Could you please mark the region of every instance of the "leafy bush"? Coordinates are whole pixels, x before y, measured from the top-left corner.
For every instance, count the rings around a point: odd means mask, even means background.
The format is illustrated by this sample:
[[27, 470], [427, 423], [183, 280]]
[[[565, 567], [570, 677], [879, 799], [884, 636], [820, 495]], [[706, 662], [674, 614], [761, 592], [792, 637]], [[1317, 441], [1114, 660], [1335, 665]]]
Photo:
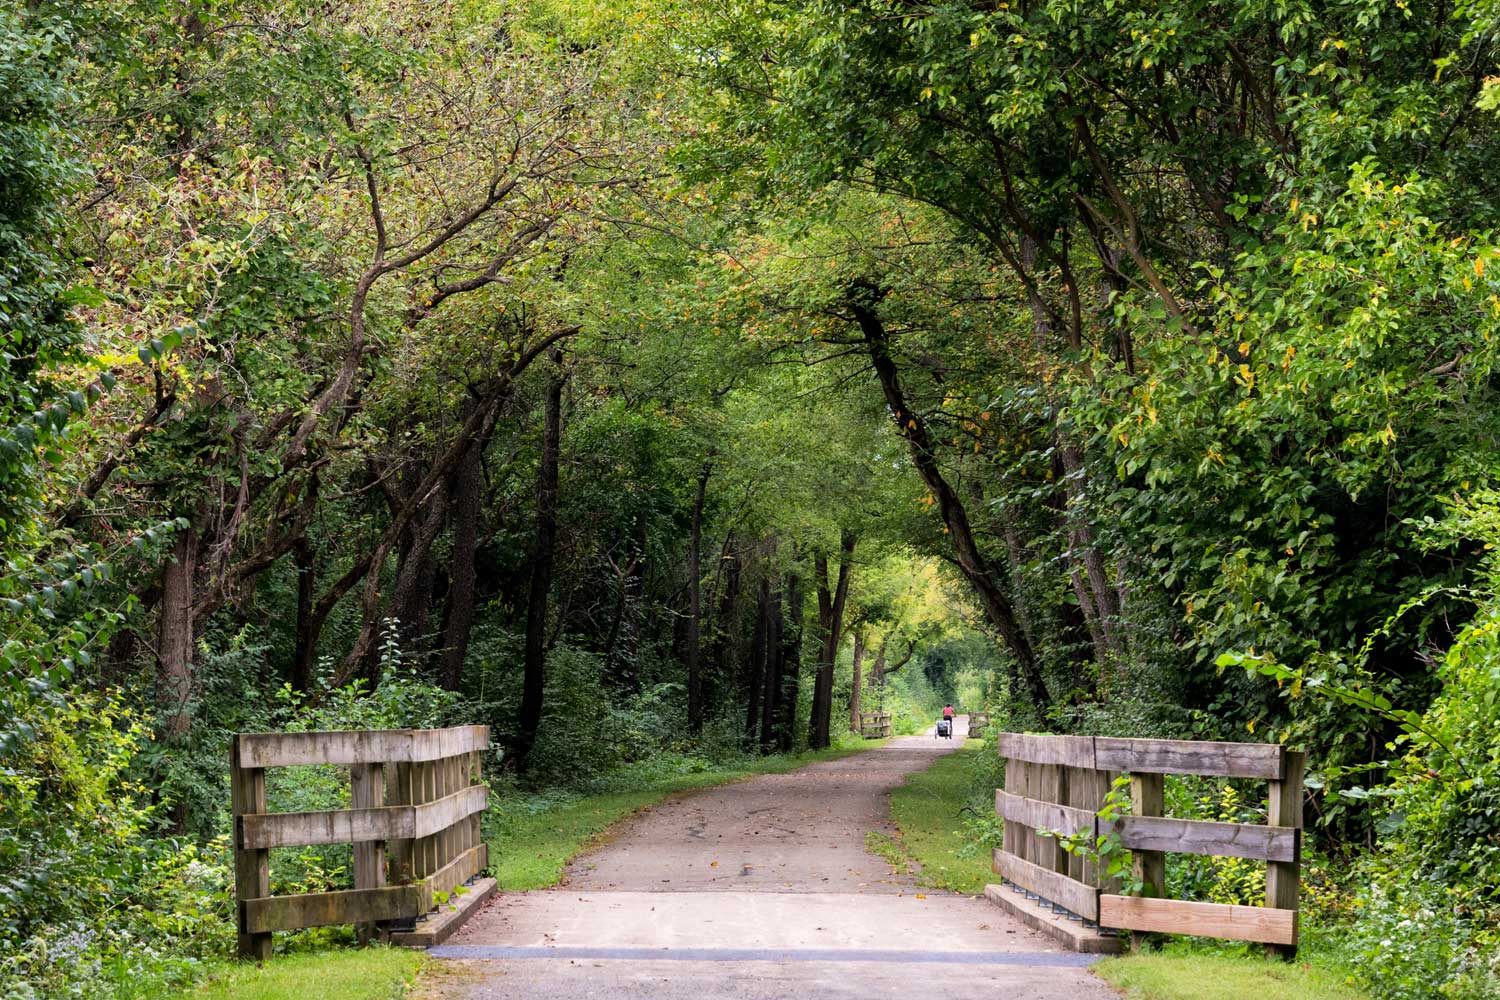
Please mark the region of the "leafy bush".
[[229, 866], [224, 839], [201, 846], [173, 838], [150, 838], [161, 807], [131, 774], [135, 759], [151, 737], [147, 720], [107, 696], [90, 693], [35, 717], [36, 737], [0, 771], [0, 909], [0, 976], [14, 997], [149, 997], [190, 976], [202, 958], [222, 952], [233, 938]]
[[[1265, 900], [1266, 868], [1264, 863], [1242, 858], [1201, 856], [1174, 853], [1166, 856], [1167, 896], [1171, 898], [1244, 905], [1261, 905]], [[1168, 776], [1165, 782], [1165, 814], [1181, 818], [1265, 825], [1266, 807], [1264, 801], [1250, 797], [1239, 782], [1184, 776]]]
[[1358, 919], [1348, 931], [1343, 944], [1355, 966], [1379, 996], [1387, 1000], [1430, 1000], [1447, 996], [1478, 1000], [1484, 993], [1456, 992], [1454, 981], [1466, 961], [1465, 932], [1443, 887], [1409, 869], [1373, 863], [1361, 866], [1360, 871], [1369, 881], [1357, 900]]

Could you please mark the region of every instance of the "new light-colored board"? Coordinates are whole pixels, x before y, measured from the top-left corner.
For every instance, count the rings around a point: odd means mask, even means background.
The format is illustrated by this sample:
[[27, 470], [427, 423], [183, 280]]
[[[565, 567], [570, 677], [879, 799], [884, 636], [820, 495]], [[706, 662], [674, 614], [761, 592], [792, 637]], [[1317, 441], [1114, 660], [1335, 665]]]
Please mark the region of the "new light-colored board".
[[1218, 742], [1095, 737], [1094, 744], [1094, 767], [1103, 770], [1252, 778], [1279, 780], [1283, 772], [1282, 748], [1278, 745]]
[[1299, 830], [1288, 827], [1187, 820], [1164, 817], [1131, 816], [1118, 818], [1112, 826], [1124, 847], [1135, 850], [1240, 858], [1291, 863], [1298, 858]]
[[1001, 850], [994, 850], [993, 855], [993, 870], [1006, 879], [1086, 919], [1094, 920], [1098, 918], [1098, 890], [1058, 872], [1052, 871]]
[[997, 749], [1000, 756], [1015, 760], [1039, 764], [1053, 764], [1087, 768], [1095, 768], [1095, 737], [1018, 734], [1006, 732], [997, 735]]
[[244, 734], [239, 736], [242, 766], [253, 768], [308, 765], [343, 765], [359, 763], [384, 763], [433, 761], [488, 747], [488, 726], [466, 726], [436, 730], [390, 730]]
[[1154, 932], [1191, 935], [1283, 945], [1296, 944], [1296, 912], [1292, 910], [1105, 894], [1100, 897], [1100, 924], [1104, 927], [1141, 932]]

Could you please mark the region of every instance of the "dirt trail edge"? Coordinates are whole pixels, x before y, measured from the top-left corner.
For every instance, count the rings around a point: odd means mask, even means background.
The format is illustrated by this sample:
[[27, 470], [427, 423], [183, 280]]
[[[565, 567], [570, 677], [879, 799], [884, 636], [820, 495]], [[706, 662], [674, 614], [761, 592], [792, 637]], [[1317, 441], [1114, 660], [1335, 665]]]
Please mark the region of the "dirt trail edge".
[[611, 842], [572, 863], [560, 888], [498, 896], [446, 945], [428, 950], [434, 960], [420, 996], [434, 1000], [534, 1000], [554, 996], [666, 1000], [752, 1000], [809, 996], [842, 1000], [931, 995], [992, 997], [1007, 1000], [1107, 1000], [1118, 996], [1086, 971], [1090, 958], [1059, 949], [985, 901], [923, 888], [863, 849], [867, 831], [890, 830], [888, 794], [910, 772], [922, 770], [960, 743], [926, 736], [899, 738], [878, 749], [780, 775], [765, 776], [676, 798], [632, 818]]

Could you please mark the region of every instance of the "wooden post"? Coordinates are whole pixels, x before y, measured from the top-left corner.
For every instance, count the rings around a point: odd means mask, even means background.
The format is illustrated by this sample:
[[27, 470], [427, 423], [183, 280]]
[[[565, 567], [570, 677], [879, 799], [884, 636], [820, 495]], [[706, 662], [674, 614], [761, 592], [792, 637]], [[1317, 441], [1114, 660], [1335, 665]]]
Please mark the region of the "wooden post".
[[[1156, 773], [1131, 773], [1132, 813], [1137, 816], [1162, 816], [1164, 809], [1164, 775]], [[1157, 898], [1165, 898], [1165, 855], [1158, 851], [1137, 850], [1132, 853], [1134, 878], [1142, 884], [1146, 895]], [[1140, 951], [1146, 942], [1146, 934], [1132, 930], [1132, 950]]]
[[[454, 826], [449, 826], [438, 835], [438, 850], [435, 871], [445, 867], [457, 854], [455, 840], [456, 830]], [[457, 778], [456, 758], [445, 758], [439, 762], [440, 780], [438, 797], [441, 798], [458, 791]]]
[[[1290, 862], [1267, 862], [1266, 907], [1291, 910], [1294, 938], [1296, 933], [1300, 888], [1300, 862], [1301, 830], [1303, 826], [1303, 791], [1306, 756], [1305, 752], [1283, 751], [1284, 775], [1282, 780], [1269, 782], [1268, 825], [1288, 827], [1297, 829], [1295, 859]], [[1289, 960], [1296, 956], [1297, 944], [1267, 946], [1267, 951]]]
[[[386, 846], [384, 841], [355, 842], [353, 849], [355, 889], [382, 888], [386, 883]], [[351, 807], [356, 808], [377, 808], [384, 804], [384, 769], [381, 763], [358, 763], [350, 765], [351, 787]], [[380, 924], [367, 922], [356, 925], [356, 932], [361, 943], [366, 945], [372, 940], [384, 940], [389, 936]]]
[[[1063, 766], [1058, 764], [1041, 764], [1034, 768], [1034, 791], [1030, 797], [1041, 801], [1058, 804], [1065, 804], [1066, 781]], [[1035, 863], [1046, 869], [1067, 874], [1069, 857], [1055, 837], [1043, 836], [1039, 831], [1035, 836]]]
[[[467, 762], [466, 774], [467, 778], [466, 785], [482, 784], [482, 755], [476, 751], [470, 753]], [[475, 814], [469, 818], [470, 833], [468, 847], [478, 846], [483, 841], [481, 814]]]
[[[1025, 859], [1024, 842], [1027, 828], [1014, 821], [1004, 820], [1002, 846], [1005, 852]], [[1024, 795], [1025, 771], [1026, 764], [1013, 758], [1009, 758], [1006, 763], [1005, 776], [1005, 791], [1019, 795]]]
[[246, 933], [245, 901], [270, 896], [269, 871], [269, 851], [265, 849], [250, 850], [243, 848], [243, 815], [266, 813], [265, 773], [261, 768], [241, 768], [241, 737], [237, 735], [231, 743], [231, 788], [238, 938], [239, 957], [267, 961], [273, 953], [273, 938], [270, 932]]
[[[1101, 772], [1091, 768], [1075, 767], [1068, 769], [1067, 782], [1068, 805], [1096, 814], [1102, 806], [1107, 788], [1106, 776]], [[1081, 855], [1074, 855], [1070, 863], [1070, 877], [1096, 887], [1101, 885], [1096, 863]], [[1099, 822], [1096, 816], [1090, 833], [1096, 841], [1099, 835]]]
[[[418, 877], [424, 879], [437, 869], [437, 835], [433, 834], [421, 839], [420, 863], [417, 872]], [[420, 802], [427, 804], [437, 799], [438, 780], [437, 762], [428, 761], [421, 764], [421, 793]]]
[[[388, 841], [387, 848], [389, 857], [390, 879], [395, 884], [407, 884], [414, 880], [413, 854], [415, 842], [411, 838]], [[400, 762], [387, 770], [387, 801], [393, 805], [406, 805], [414, 802], [413, 775], [414, 764]]]

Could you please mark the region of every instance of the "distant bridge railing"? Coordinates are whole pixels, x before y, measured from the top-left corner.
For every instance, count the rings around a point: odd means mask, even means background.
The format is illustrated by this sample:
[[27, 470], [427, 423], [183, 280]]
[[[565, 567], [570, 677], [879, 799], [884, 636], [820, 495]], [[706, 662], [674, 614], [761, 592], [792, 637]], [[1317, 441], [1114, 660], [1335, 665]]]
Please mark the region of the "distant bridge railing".
[[869, 739], [886, 738], [892, 736], [892, 724], [890, 712], [860, 712], [860, 736]]
[[[489, 739], [488, 726], [471, 726], [446, 729], [244, 734], [235, 736], [230, 757], [239, 954], [264, 960], [272, 954], [272, 932], [324, 925], [356, 924], [362, 938], [383, 935], [387, 922], [419, 917], [488, 865], [487, 848], [480, 835], [480, 820], [488, 800], [488, 788], [481, 782], [480, 761]], [[269, 882], [270, 849], [340, 843], [353, 844], [355, 889], [272, 897]], [[351, 787], [351, 808], [293, 813], [267, 813], [265, 769], [300, 765], [347, 765]]]
[[[1003, 847], [993, 852], [994, 871], [1018, 887], [1099, 927], [1131, 931], [1137, 945], [1143, 932], [1160, 932], [1262, 942], [1291, 955], [1297, 946], [1304, 754], [1275, 745], [1001, 733], [997, 740], [999, 754], [1006, 759], [1005, 788], [996, 792], [996, 812], [1004, 820]], [[1165, 883], [1165, 853], [1258, 859], [1267, 862], [1265, 906], [1247, 906], [1167, 899]], [[1164, 816], [1164, 776], [1169, 774], [1261, 779], [1269, 783], [1267, 825], [1183, 820]], [[1055, 836], [1042, 836], [1038, 830], [1069, 835], [1082, 831], [1095, 839], [1112, 832], [1132, 854], [1132, 878], [1144, 886], [1146, 895], [1120, 895], [1117, 886], [1104, 881], [1089, 858], [1064, 851]], [[1129, 773], [1132, 814], [1109, 820], [1098, 816], [1116, 774]]]

